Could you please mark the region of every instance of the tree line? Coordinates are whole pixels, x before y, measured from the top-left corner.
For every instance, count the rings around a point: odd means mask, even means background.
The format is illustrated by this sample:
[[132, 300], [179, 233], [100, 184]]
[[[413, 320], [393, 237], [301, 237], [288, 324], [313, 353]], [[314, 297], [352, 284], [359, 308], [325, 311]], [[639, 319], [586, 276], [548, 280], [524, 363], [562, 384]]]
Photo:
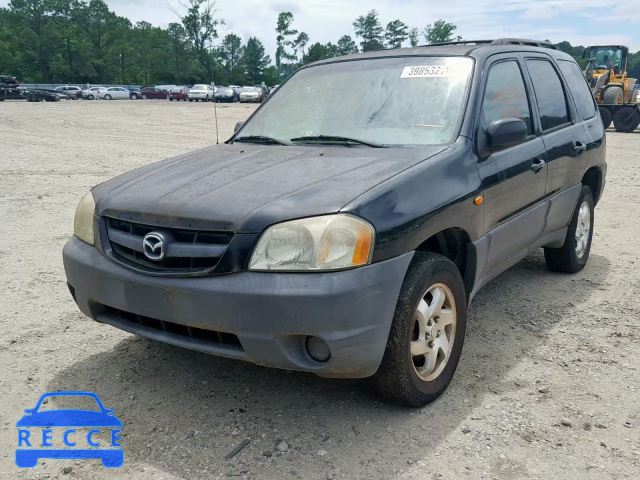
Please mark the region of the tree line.
[[[295, 28], [292, 12], [279, 13], [275, 26], [276, 49], [274, 61], [266, 54], [263, 42], [254, 36], [245, 41], [233, 32], [220, 36], [226, 23], [219, 17], [214, 0], [179, 0], [173, 8], [177, 21], [162, 29], [144, 21], [133, 23], [127, 18], [116, 15], [103, 0], [11, 0], [6, 8], [0, 8], [0, 74], [12, 74], [25, 83], [187, 84], [215, 82], [219, 84], [277, 84], [302, 65], [315, 61], [359, 52], [462, 40], [456, 33], [457, 26], [442, 19], [422, 28], [410, 27], [397, 18], [383, 25], [376, 10], [371, 10], [353, 21], [353, 35], [345, 34], [334, 42], [311, 44], [309, 35]], [[585, 48], [562, 41], [557, 47], [578, 59]], [[630, 57], [631, 70], [640, 76], [640, 51]]]

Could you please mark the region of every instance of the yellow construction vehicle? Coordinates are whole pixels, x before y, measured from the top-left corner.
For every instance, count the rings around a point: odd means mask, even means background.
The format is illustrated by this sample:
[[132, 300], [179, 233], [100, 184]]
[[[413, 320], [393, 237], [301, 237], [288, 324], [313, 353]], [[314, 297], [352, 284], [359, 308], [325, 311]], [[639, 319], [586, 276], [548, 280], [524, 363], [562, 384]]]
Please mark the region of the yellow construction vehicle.
[[639, 86], [637, 79], [629, 78], [627, 74], [628, 47], [620, 45], [607, 45], [603, 46], [590, 46], [585, 49], [583, 56], [587, 61], [585, 75], [591, 87], [597, 102], [606, 129], [613, 123], [618, 132], [633, 132], [640, 124], [640, 106], [637, 99]]

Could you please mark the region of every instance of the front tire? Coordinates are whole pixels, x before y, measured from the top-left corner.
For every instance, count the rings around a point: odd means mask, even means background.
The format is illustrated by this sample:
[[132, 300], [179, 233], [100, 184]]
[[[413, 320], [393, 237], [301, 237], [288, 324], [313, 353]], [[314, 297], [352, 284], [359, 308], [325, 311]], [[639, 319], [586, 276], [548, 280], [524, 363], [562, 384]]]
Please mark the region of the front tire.
[[461, 355], [466, 327], [467, 304], [463, 280], [457, 266], [444, 256], [428, 252], [416, 252], [401, 289], [384, 356], [379, 369], [370, 381], [375, 392], [387, 401], [411, 407], [422, 407], [438, 398], [447, 388], [452, 379]]
[[112, 99], [111, 95], [108, 95], [108, 94], [104, 96], [104, 100], [112, 100]]
[[546, 262], [549, 269], [553, 271], [567, 273], [576, 273], [582, 270], [587, 263], [591, 247], [593, 234], [594, 216], [594, 202], [591, 190], [588, 186], [583, 186], [566, 235], [564, 245], [559, 248], [544, 248], [544, 253]]

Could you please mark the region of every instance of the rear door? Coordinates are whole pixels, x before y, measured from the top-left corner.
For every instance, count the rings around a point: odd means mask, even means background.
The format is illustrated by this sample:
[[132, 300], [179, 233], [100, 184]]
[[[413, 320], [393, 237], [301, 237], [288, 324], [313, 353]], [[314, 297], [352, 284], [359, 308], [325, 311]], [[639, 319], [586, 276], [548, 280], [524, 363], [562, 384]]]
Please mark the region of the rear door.
[[567, 226], [569, 222], [581, 189], [580, 183], [588, 161], [588, 149], [591, 142], [587, 127], [578, 114], [568, 93], [568, 89], [555, 64], [549, 57], [543, 54], [528, 54], [523, 54], [532, 85], [540, 120], [542, 136], [547, 152], [547, 160], [549, 169], [546, 193], [551, 202], [547, 217], [544, 235]]
[[115, 94], [117, 94], [113, 97], [121, 100], [129, 98], [128, 97], [128, 91], [123, 88], [119, 87], [115, 89]]
[[536, 55], [526, 54], [525, 63], [530, 76], [534, 95], [539, 113], [543, 140], [547, 150], [547, 158], [549, 169], [549, 175], [547, 185], [547, 196], [551, 196], [566, 189], [576, 185], [580, 182], [587, 163], [587, 151], [590, 141], [585, 124], [578, 116], [572, 103], [568, 99], [567, 88], [562, 80], [556, 67], [550, 58], [542, 54]]
[[538, 133], [539, 127], [533, 114], [530, 87], [525, 80], [522, 62], [517, 53], [493, 56], [484, 69], [483, 92], [476, 122], [478, 151], [485, 149], [486, 129], [492, 121], [507, 118], [518, 118], [524, 121], [528, 128], [528, 136], [523, 143], [491, 152], [485, 159], [483, 154], [478, 163], [478, 170], [483, 184], [485, 232], [491, 239], [483, 275], [492, 277], [492, 272], [504, 270], [527, 254], [530, 245], [540, 234], [544, 226], [545, 209], [544, 205], [547, 171], [545, 146]]

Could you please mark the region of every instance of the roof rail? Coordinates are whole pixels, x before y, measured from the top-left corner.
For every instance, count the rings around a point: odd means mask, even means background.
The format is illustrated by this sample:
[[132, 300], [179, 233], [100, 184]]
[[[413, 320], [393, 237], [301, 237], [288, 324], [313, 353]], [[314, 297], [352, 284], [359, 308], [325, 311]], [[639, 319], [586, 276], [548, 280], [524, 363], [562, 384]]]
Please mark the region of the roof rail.
[[469, 40], [455, 41], [422, 45], [421, 47], [454, 45], [522, 45], [554, 49], [558, 49], [553, 44], [547, 41], [542, 41], [529, 39], [511, 38], [501, 38], [493, 40]]
[[440, 46], [451, 45], [483, 45], [481, 44], [490, 45], [494, 40], [463, 40], [461, 41], [454, 41], [448, 42], [436, 43], [425, 45], [421, 45], [420, 47]]
[[538, 47], [547, 48], [557, 50], [557, 48], [551, 43], [547, 41], [542, 41], [529, 39], [513, 38], [502, 38], [494, 40], [489, 44], [494, 45], [522, 45]]

